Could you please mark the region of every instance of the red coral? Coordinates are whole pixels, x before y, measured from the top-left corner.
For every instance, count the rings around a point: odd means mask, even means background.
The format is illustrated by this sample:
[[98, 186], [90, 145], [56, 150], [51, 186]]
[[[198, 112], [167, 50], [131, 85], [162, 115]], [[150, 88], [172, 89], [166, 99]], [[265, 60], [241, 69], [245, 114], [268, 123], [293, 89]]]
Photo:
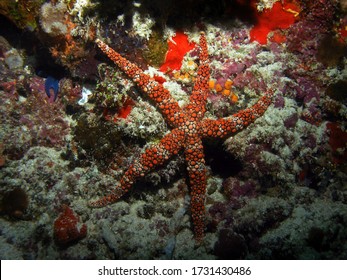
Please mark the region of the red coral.
[[274, 31], [272, 35], [272, 36], [268, 39], [272, 42], [279, 43], [277, 44], [284, 43], [286, 41], [286, 37], [281, 31], [277, 30], [275, 31]]
[[347, 16], [344, 17], [344, 18], [340, 20], [340, 23], [338, 27], [337, 28], [337, 34], [341, 43], [347, 43]]
[[121, 106], [121, 107], [118, 108], [116, 113], [115, 114], [114, 110], [109, 110], [108, 108], [104, 108], [103, 115], [107, 121], [110, 121], [115, 123], [119, 121], [121, 119], [126, 119], [131, 112], [135, 104], [135, 102], [130, 98], [126, 97], [125, 100]]
[[123, 105], [118, 111], [118, 118], [126, 119], [127, 117], [130, 113], [134, 105], [135, 104], [133, 100], [129, 98], [127, 98]]
[[79, 221], [79, 216], [75, 215], [71, 208], [65, 205], [64, 204], [61, 215], [55, 220], [54, 225], [54, 239], [58, 245], [68, 245], [85, 237], [87, 233], [87, 228], [86, 224], [81, 224]]
[[[257, 13], [257, 23], [250, 32], [251, 41], [257, 41], [261, 44], [267, 44], [267, 39], [268, 33], [277, 29], [287, 29], [295, 22], [300, 9], [298, 6], [293, 3], [290, 3], [290, 1], [282, 1], [285, 3], [276, 2], [271, 9], [268, 9], [261, 13]], [[283, 38], [281, 38], [280, 42], [283, 42]]]
[[181, 32], [176, 32], [176, 35], [169, 40], [168, 43], [168, 47], [169, 49], [166, 56], [165, 63], [160, 67], [160, 71], [165, 72], [174, 70], [178, 70], [181, 68], [182, 64], [183, 57], [191, 50], [195, 47], [195, 43], [190, 43], [188, 40], [188, 36]]
[[154, 78], [154, 80], [161, 84], [162, 84], [167, 81], [166, 80], [164, 77], [163, 77], [156, 75], [152, 77]]

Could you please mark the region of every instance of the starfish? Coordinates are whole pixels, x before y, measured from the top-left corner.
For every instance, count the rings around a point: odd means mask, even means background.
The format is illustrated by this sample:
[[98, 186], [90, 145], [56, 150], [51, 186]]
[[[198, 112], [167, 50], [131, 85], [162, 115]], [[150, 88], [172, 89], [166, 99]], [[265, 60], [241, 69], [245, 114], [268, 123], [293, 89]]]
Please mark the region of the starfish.
[[119, 184], [107, 195], [88, 204], [92, 207], [102, 207], [115, 202], [131, 188], [135, 181], [142, 177], [167, 161], [183, 149], [189, 178], [190, 192], [190, 205], [195, 238], [199, 242], [203, 241], [205, 224], [205, 196], [207, 180], [202, 138], [225, 138], [245, 128], [256, 119], [263, 115], [267, 108], [272, 102], [273, 92], [268, 90], [254, 105], [226, 118], [214, 119], [204, 118], [209, 87], [208, 82], [210, 78], [210, 73], [207, 44], [205, 34], [201, 31], [199, 45], [199, 58], [200, 62], [195, 83], [187, 105], [182, 109], [166, 88], [141, 70], [136, 64], [130, 62], [98, 38], [96, 44], [129, 78], [133, 80], [136, 84], [158, 108], [167, 123], [172, 129], [161, 139], [159, 143], [151, 146], [144, 151], [141, 156], [135, 159], [121, 178]]

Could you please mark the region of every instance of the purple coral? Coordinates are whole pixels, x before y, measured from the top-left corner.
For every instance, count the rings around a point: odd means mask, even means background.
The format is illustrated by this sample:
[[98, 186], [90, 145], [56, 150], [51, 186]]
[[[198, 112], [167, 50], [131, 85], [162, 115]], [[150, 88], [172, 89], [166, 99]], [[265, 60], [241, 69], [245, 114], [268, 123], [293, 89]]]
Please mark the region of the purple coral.
[[298, 116], [297, 113], [293, 113], [293, 114], [289, 116], [285, 121], [284, 119], [284, 125], [287, 129], [295, 127], [296, 124], [298, 120]]
[[323, 36], [331, 31], [333, 20], [336, 10], [336, 5], [334, 1], [326, 0], [322, 0], [320, 1], [310, 1], [306, 5], [308, 6], [306, 10], [301, 14], [302, 19], [296, 23], [288, 30], [287, 41], [288, 50], [302, 54], [302, 59], [306, 60], [312, 58], [317, 54], [317, 50], [318, 42]]
[[297, 92], [297, 98], [301, 100], [306, 104], [310, 102], [310, 101], [315, 98], [318, 102], [320, 100], [320, 96], [318, 88], [314, 81], [308, 77], [297, 77], [296, 80], [298, 84], [296, 88]]
[[254, 181], [250, 180], [243, 182], [235, 178], [231, 177], [229, 177], [223, 181], [223, 188], [224, 192], [230, 201], [231, 200], [236, 200], [240, 198], [249, 197], [254, 197], [256, 193], [256, 184]]
[[277, 108], [284, 108], [285, 102], [283, 95], [279, 94], [275, 97], [274, 103], [274, 107]]

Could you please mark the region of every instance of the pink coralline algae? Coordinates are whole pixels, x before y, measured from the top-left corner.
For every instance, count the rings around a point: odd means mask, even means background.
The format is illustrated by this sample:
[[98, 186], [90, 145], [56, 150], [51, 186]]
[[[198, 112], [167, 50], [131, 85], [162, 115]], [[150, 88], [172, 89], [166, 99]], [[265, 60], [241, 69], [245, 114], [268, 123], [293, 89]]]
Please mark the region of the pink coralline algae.
[[277, 108], [284, 108], [285, 102], [283, 95], [278, 94], [275, 99], [274, 102], [274, 107]]
[[330, 32], [332, 28], [333, 18], [335, 14], [337, 7], [334, 1], [326, 0], [322, 0], [320, 1], [309, 1], [305, 3], [306, 7], [303, 9], [300, 21], [295, 24], [288, 30], [287, 41], [288, 50], [302, 54], [302, 59], [305, 60], [310, 59], [317, 54], [317, 41]]
[[[18, 80], [3, 83], [2, 87], [4, 91], [0, 93], [1, 105], [3, 112], [9, 111], [9, 114], [1, 114], [0, 117], [5, 128], [3, 142], [10, 159], [19, 158], [31, 147], [36, 145], [40, 145], [48, 147], [62, 147], [65, 143], [65, 136], [69, 133], [70, 129], [68, 124], [65, 118], [64, 105], [59, 97], [54, 104], [50, 102], [45, 92], [45, 81], [42, 77], [33, 76]], [[26, 97], [24, 102], [19, 102], [20, 94], [25, 94]]]
[[234, 178], [230, 177], [223, 181], [223, 188], [224, 192], [229, 199], [231, 200], [240, 198], [245, 197], [252, 197], [255, 195], [256, 191], [256, 185], [254, 181], [249, 180], [245, 182], [241, 182]]
[[294, 128], [298, 120], [298, 115], [297, 113], [293, 113], [293, 114], [289, 116], [285, 121], [284, 119], [284, 125], [287, 129]]
[[308, 104], [311, 100], [315, 98], [317, 102], [318, 101], [320, 100], [319, 90], [316, 84], [308, 77], [298, 77], [296, 80], [298, 84], [298, 87], [296, 88], [297, 92], [297, 98], [301, 100], [306, 104]]

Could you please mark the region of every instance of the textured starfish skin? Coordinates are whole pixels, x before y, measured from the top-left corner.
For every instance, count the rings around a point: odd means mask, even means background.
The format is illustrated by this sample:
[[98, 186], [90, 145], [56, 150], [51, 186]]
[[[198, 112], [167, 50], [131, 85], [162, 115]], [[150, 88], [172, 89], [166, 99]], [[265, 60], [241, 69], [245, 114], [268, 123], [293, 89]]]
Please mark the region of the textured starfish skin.
[[273, 92], [266, 92], [254, 105], [227, 118], [215, 119], [203, 119], [206, 109], [206, 103], [208, 91], [208, 81], [210, 77], [207, 44], [204, 33], [200, 35], [200, 63], [195, 84], [187, 106], [182, 109], [171, 96], [168, 90], [145, 73], [137, 66], [126, 59], [100, 40], [95, 41], [100, 49], [121, 69], [126, 73], [159, 109], [168, 125], [172, 127], [171, 131], [164, 136], [159, 143], [146, 149], [140, 157], [134, 160], [117, 185], [110, 194], [90, 203], [90, 207], [102, 207], [115, 202], [131, 188], [134, 182], [165, 162], [174, 155], [184, 150], [189, 179], [191, 202], [190, 201], [192, 219], [194, 226], [195, 237], [198, 242], [202, 241], [204, 234], [205, 204], [205, 194], [207, 181], [202, 138], [225, 138], [243, 129], [259, 117], [263, 115], [267, 108], [272, 102]]

